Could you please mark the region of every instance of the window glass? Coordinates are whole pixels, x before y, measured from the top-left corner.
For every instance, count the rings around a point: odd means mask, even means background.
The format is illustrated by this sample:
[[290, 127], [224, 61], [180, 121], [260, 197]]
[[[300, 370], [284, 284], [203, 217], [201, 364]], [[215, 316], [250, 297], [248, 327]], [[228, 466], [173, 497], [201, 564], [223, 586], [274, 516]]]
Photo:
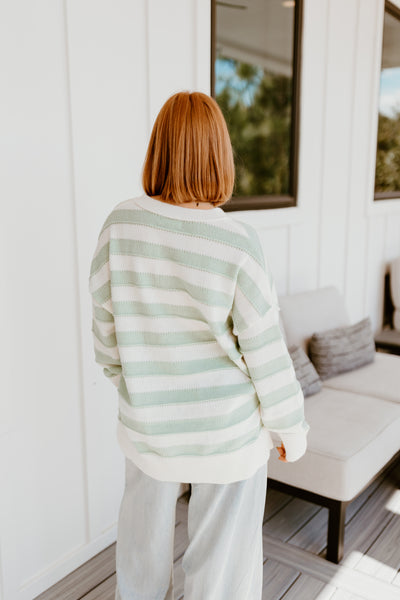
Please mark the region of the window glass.
[[376, 199], [392, 197], [399, 197], [400, 193], [400, 57], [400, 10], [394, 8], [391, 4], [387, 2], [384, 19], [382, 58], [380, 84], [378, 131], [375, 182]]
[[295, 2], [287, 0], [238, 0], [234, 2], [216, 1], [214, 32], [215, 39], [214, 70], [214, 95], [224, 114], [229, 128], [235, 155], [236, 178], [234, 196], [245, 197], [270, 195], [281, 196], [293, 196], [295, 192], [293, 172], [295, 146], [294, 125], [294, 69], [293, 62], [295, 31]]

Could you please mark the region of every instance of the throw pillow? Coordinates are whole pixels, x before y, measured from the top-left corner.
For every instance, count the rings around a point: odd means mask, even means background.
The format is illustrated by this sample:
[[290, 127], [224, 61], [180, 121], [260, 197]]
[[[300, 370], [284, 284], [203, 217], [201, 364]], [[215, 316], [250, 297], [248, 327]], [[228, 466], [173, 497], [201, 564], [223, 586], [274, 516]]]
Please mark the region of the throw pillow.
[[313, 334], [310, 341], [309, 350], [310, 358], [323, 381], [335, 375], [358, 368], [373, 361], [375, 357], [375, 345], [370, 318], [368, 317], [353, 325], [335, 328], [321, 332]]
[[302, 388], [304, 397], [314, 394], [321, 390], [322, 384], [321, 380], [314, 366], [305, 352], [300, 346], [294, 345], [288, 349], [291, 357], [297, 378]]

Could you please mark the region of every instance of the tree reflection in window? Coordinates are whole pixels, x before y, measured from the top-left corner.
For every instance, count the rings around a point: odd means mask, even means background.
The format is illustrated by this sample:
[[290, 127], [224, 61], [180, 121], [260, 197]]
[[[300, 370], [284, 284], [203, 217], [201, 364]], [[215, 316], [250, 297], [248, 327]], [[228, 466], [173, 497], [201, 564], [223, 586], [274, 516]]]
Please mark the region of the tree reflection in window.
[[295, 192], [293, 183], [293, 156], [295, 139], [293, 134], [294, 96], [293, 60], [295, 17], [294, 2], [285, 2], [274, 0], [247, 0], [237, 4], [216, 1], [215, 41], [216, 39], [214, 94], [225, 116], [231, 136], [235, 156], [236, 176], [234, 195], [239, 197], [258, 196], [293, 196]]
[[385, 8], [380, 86], [377, 148], [375, 178], [375, 200], [400, 196], [400, 10], [388, 1]]

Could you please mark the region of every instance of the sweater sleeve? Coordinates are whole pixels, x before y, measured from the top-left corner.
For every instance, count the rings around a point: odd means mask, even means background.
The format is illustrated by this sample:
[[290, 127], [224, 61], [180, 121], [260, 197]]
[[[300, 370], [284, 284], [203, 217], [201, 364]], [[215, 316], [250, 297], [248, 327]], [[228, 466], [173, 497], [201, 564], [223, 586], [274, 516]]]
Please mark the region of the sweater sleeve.
[[104, 374], [118, 389], [121, 382], [121, 377], [122, 369], [116, 336], [114, 316], [112, 311], [110, 277], [109, 260], [109, 229], [104, 229], [100, 234], [95, 252], [91, 263], [89, 281], [89, 289], [92, 300], [92, 331], [95, 357], [95, 361], [103, 367]]
[[261, 416], [263, 424], [270, 432], [275, 432], [283, 442], [286, 450], [286, 458], [288, 462], [296, 461], [305, 453], [307, 445], [306, 438], [309, 426], [304, 417], [304, 396], [300, 385], [296, 377], [292, 361], [282, 334], [279, 322], [279, 307], [275, 285], [270, 271], [266, 264], [261, 245], [254, 229], [254, 252], [246, 256], [239, 270], [232, 310], [233, 332], [237, 337], [239, 349], [245, 361], [259, 399]]

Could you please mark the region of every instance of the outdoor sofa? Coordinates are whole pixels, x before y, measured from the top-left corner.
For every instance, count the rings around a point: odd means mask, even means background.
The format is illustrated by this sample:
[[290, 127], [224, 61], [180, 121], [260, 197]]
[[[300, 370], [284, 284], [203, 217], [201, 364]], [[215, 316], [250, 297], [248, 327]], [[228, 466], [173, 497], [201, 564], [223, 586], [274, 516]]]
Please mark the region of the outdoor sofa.
[[[305, 417], [310, 426], [307, 451], [301, 459], [292, 463], [284, 463], [278, 460], [278, 452], [272, 452], [268, 465], [268, 486], [329, 508], [327, 554], [327, 560], [338, 563], [343, 555], [345, 514], [347, 505], [359, 495], [379, 474], [400, 457], [400, 356], [376, 352], [372, 346], [373, 361], [368, 364], [323, 380], [321, 390], [305, 398]], [[350, 322], [342, 297], [334, 286], [313, 291], [279, 297], [281, 325], [288, 347], [299, 346], [308, 354], [310, 337], [315, 333], [349, 326]]]

